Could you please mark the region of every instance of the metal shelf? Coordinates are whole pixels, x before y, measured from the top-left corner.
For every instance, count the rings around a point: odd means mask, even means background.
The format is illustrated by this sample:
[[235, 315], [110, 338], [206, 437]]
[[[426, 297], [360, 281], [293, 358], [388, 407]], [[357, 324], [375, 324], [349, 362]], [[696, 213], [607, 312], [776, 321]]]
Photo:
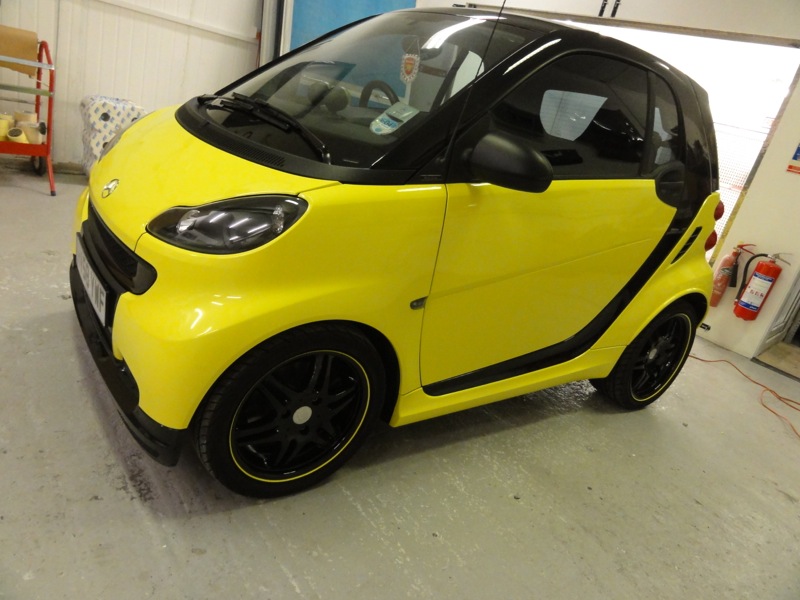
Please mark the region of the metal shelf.
[[[28, 100], [10, 99], [11, 101], [34, 105], [36, 114], [41, 122], [41, 110], [46, 103], [46, 117], [45, 121], [47, 129], [44, 143], [38, 144], [28, 144], [5, 141], [0, 141], [0, 154], [8, 154], [26, 156], [30, 157], [35, 171], [40, 175], [48, 172], [51, 196], [56, 195], [52, 161], [52, 146], [53, 116], [55, 85], [55, 68], [52, 60], [47, 42], [39, 40], [38, 47], [38, 61], [33, 61], [0, 55], [0, 61], [7, 63], [18, 64], [36, 68], [36, 86], [32, 87], [4, 84], [0, 84], [0, 90], [32, 95], [36, 98], [32, 101]], [[45, 73], [48, 79], [47, 84], [42, 83]], [[46, 98], [46, 102], [41, 101]]]

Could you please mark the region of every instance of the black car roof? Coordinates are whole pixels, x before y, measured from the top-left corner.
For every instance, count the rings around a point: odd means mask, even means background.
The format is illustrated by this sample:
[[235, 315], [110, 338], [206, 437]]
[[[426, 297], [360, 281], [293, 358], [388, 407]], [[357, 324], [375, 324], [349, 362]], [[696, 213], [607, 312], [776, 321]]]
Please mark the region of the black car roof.
[[[619, 57], [626, 58], [644, 65], [671, 80], [674, 76], [687, 81], [688, 77], [661, 59], [637, 47], [612, 37], [582, 28], [570, 26], [564, 23], [514, 12], [505, 8], [502, 12], [503, 23], [518, 28], [541, 32], [542, 36], [557, 35], [563, 39], [565, 50], [585, 49], [591, 51], [605, 51]], [[453, 7], [410, 8], [407, 12], [423, 12], [453, 15], [467, 18], [496, 17], [500, 14], [500, 10]]]
[[[508, 9], [504, 9], [501, 16], [504, 22], [513, 26], [533, 30], [543, 30], [552, 31], [560, 29], [568, 30], [573, 29], [565, 24], [559, 23], [549, 20], [513, 12]], [[453, 7], [432, 7], [430, 8], [423, 8], [407, 9], [410, 11], [446, 14], [471, 18], [489, 17], [495, 18], [500, 14], [500, 10]]]

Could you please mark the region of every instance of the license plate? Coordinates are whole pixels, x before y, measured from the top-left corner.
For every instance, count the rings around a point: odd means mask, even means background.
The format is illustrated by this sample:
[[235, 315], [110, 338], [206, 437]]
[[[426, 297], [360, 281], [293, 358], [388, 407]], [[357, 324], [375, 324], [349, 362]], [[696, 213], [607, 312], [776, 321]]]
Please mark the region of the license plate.
[[86, 255], [82, 240], [78, 237], [76, 245], [76, 264], [80, 277], [89, 300], [102, 325], [105, 326], [106, 320], [107, 290], [99, 278], [95, 273]]

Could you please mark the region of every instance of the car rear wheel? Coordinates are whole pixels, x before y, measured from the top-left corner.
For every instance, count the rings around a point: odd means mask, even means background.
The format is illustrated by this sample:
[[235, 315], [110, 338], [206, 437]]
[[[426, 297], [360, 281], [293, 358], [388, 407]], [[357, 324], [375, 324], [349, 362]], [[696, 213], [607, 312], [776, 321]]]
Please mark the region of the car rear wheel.
[[626, 409], [639, 409], [649, 405], [661, 396], [668, 388], [682, 368], [687, 358], [695, 337], [697, 318], [691, 305], [680, 300], [664, 310], [643, 330], [625, 350], [609, 376], [604, 379], [594, 379], [590, 382], [599, 390]]
[[365, 437], [374, 418], [379, 414], [385, 393], [385, 377], [380, 357], [368, 338], [357, 331], [328, 325], [319, 325], [289, 332], [266, 342], [243, 357], [222, 376], [207, 397], [195, 426], [195, 442], [199, 457], [206, 467], [223, 485], [240, 494], [259, 497], [272, 497], [301, 491], [329, 476], [351, 457]]

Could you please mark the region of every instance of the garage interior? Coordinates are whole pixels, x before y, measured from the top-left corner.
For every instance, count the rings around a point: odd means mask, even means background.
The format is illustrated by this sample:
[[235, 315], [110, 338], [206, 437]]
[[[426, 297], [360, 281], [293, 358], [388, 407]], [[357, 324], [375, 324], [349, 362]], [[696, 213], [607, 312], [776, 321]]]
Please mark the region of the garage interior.
[[[150, 460], [129, 436], [84, 343], [73, 309], [67, 274], [75, 203], [87, 180], [82, 171], [80, 99], [93, 93], [130, 99], [151, 110], [218, 88], [270, 56], [300, 43], [289, 32], [321, 3], [242, 0], [227, 4], [196, 1], [168, 9], [154, 0], [0, 0], [0, 24], [35, 31], [53, 47], [58, 79], [54, 141], [57, 196], [51, 198], [46, 178], [33, 175], [27, 158], [0, 157], [1, 354], [0, 453], [4, 492], [0, 498], [0, 598], [537, 598], [800, 598], [800, 460], [800, 361], [799, 357], [800, 238], [797, 234], [800, 175], [786, 171], [800, 140], [800, 91], [797, 84], [800, 9], [794, 0], [777, 1], [767, 11], [748, 2], [670, 3], [651, 3], [638, 15], [630, 0], [610, 4], [599, 18], [597, 2], [516, 1], [508, 7], [593, 25], [641, 24], [646, 30], [698, 34], [779, 48], [789, 56], [763, 142], [733, 199], [718, 256], [745, 240], [768, 252], [793, 252], [759, 319], [745, 324], [722, 306], [710, 311], [684, 370], [663, 398], [645, 411], [621, 412], [583, 381], [398, 429], [380, 426], [352, 461], [321, 486], [293, 497], [259, 501], [235, 496], [210, 478], [189, 447], [177, 468], [165, 468]], [[448, 2], [353, 2], [345, 15], [331, 15], [330, 26], [382, 9], [452, 4]], [[704, 58], [725, 64], [725, 52], [710, 49]], [[20, 80], [0, 69], [0, 83]], [[781, 359], [765, 355], [778, 347]]]

